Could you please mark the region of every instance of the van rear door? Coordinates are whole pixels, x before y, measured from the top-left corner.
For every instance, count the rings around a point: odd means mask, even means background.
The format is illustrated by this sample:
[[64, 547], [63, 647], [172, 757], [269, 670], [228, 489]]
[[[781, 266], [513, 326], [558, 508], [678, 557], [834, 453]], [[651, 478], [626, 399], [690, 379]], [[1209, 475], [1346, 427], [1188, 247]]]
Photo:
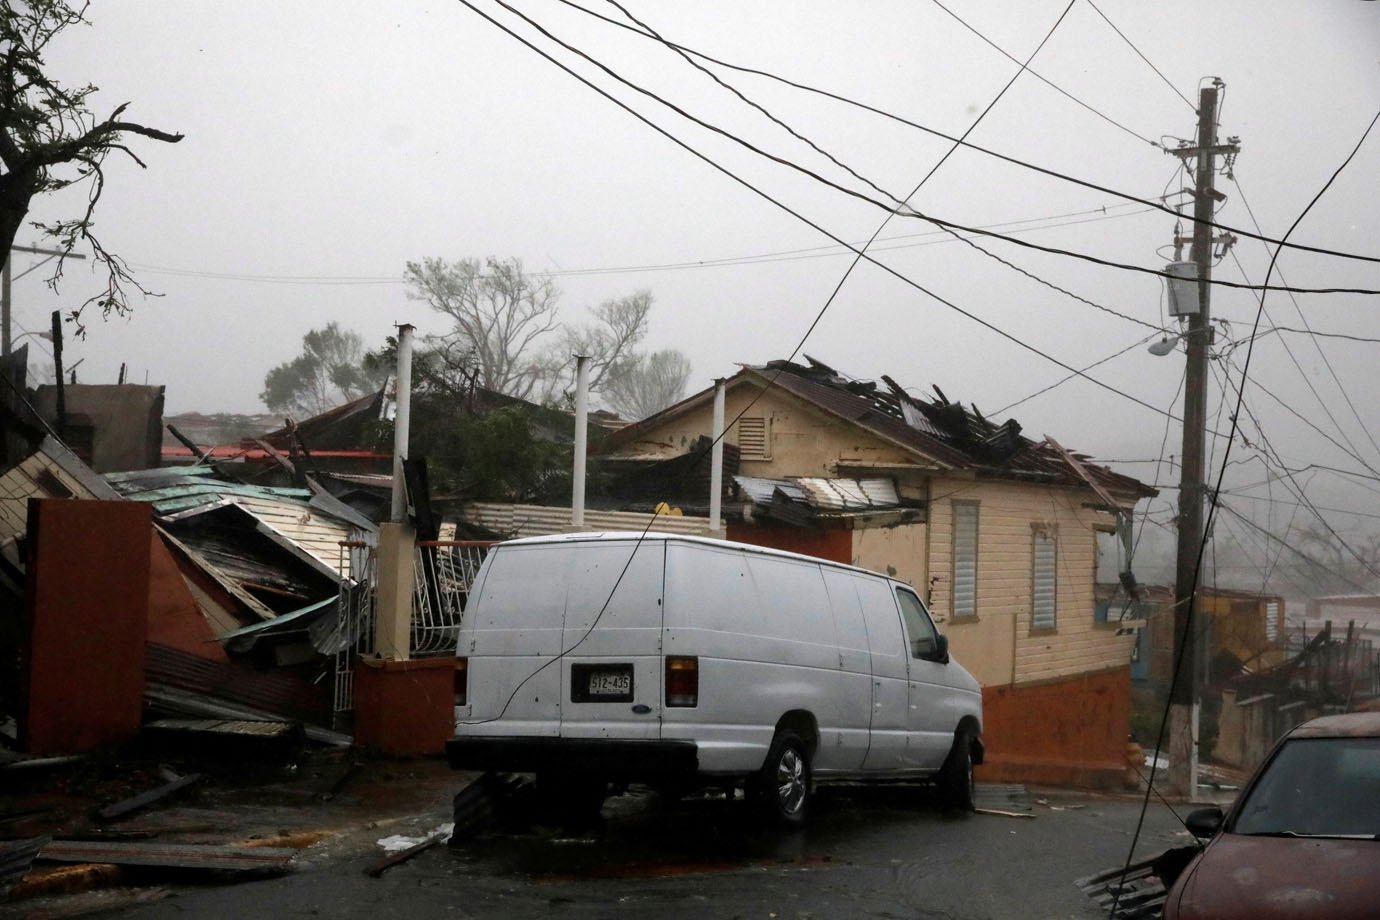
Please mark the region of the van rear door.
[[562, 543], [570, 567], [561, 645], [565, 651], [559, 666], [561, 706], [559, 735], [570, 738], [614, 737], [626, 740], [659, 738], [663, 702], [662, 641], [665, 540], [614, 540]]
[[512, 734], [528, 736], [557, 736], [560, 719], [559, 669], [553, 663], [560, 651], [570, 567], [568, 556], [559, 545], [506, 545], [493, 548], [483, 566], [460, 633], [457, 655], [468, 658], [469, 734]]

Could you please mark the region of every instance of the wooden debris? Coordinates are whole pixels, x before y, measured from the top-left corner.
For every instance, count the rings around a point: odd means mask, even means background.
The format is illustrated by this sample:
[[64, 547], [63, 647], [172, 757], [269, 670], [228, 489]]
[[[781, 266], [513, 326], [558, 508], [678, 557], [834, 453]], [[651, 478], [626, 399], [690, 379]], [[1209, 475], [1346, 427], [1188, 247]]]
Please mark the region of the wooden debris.
[[447, 837], [447, 832], [436, 832], [411, 847], [389, 855], [381, 859], [364, 870], [366, 875], [377, 879], [390, 868], [408, 860], [422, 852], [438, 844]]
[[262, 847], [258, 848], [158, 843], [57, 841], [44, 846], [37, 858], [41, 860], [56, 862], [105, 862], [123, 866], [136, 866], [245, 873], [280, 874], [288, 871], [296, 853], [294, 849]]
[[123, 871], [113, 863], [70, 865], [33, 870], [11, 889], [10, 896], [12, 900], [36, 897], [71, 894], [119, 884], [123, 879]]
[[113, 821], [127, 816], [151, 804], [169, 796], [201, 780], [203, 775], [198, 773], [180, 777], [157, 788], [102, 808], [94, 814], [99, 821]]
[[1030, 812], [1019, 812], [988, 808], [975, 808], [974, 812], [978, 814], [982, 814], [1025, 819], [1031, 819], [1036, 816]]
[[237, 846], [249, 848], [260, 848], [264, 847], [275, 848], [305, 849], [321, 841], [335, 836], [336, 832], [327, 830], [313, 830], [293, 833], [283, 834], [240, 842]]

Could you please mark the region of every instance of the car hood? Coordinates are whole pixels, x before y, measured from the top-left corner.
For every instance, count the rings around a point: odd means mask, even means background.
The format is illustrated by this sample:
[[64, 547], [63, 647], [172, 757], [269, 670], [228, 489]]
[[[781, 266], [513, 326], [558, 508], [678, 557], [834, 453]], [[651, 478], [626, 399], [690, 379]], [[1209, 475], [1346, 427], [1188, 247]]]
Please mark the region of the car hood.
[[1375, 918], [1380, 898], [1380, 841], [1361, 840], [1244, 836], [1227, 833], [1218, 836], [1184, 874], [1169, 895], [1166, 916], [1189, 920], [1198, 918], [1268, 920], [1303, 917], [1336, 920]]

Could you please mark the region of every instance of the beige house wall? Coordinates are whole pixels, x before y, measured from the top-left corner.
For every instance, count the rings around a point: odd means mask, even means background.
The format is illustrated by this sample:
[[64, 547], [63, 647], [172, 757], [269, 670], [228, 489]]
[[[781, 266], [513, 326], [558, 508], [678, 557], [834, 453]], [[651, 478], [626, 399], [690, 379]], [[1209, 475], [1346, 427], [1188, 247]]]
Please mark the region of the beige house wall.
[[[1128, 666], [1133, 636], [1117, 637], [1115, 627], [1094, 623], [1097, 544], [1095, 525], [1112, 526], [1111, 516], [1081, 506], [1092, 492], [1044, 484], [980, 479], [968, 473], [948, 473], [917, 461], [916, 456], [781, 391], [768, 391], [749, 407], [759, 388], [741, 384], [726, 393], [726, 420], [742, 412], [765, 419], [769, 457], [739, 459], [742, 474], [767, 478], [891, 475], [905, 498], [928, 499], [927, 523], [887, 528], [860, 528], [853, 533], [853, 563], [909, 582], [928, 601], [956, 656], [984, 687], [1019, 685]], [[956, 620], [950, 616], [952, 595], [952, 510], [954, 500], [979, 503], [977, 616]], [[1036, 633], [1031, 630], [1033, 527], [1050, 527], [1057, 536], [1056, 629]], [[679, 455], [711, 430], [712, 407], [708, 402], [661, 426], [652, 441], [629, 446], [619, 453], [669, 457]], [[726, 441], [738, 443], [737, 425], [729, 428]]]
[[[1112, 526], [1110, 515], [1084, 507], [1079, 491], [1033, 484], [938, 478], [933, 481], [930, 509], [931, 573], [937, 577], [932, 593], [932, 608], [950, 636], [954, 652], [985, 686], [1028, 683], [1127, 666], [1134, 636], [1116, 636], [1116, 626], [1094, 623], [1097, 526]], [[957, 619], [950, 616], [952, 597], [952, 529], [954, 501], [976, 501], [978, 508], [977, 616]], [[1031, 619], [1033, 534], [1036, 526], [1052, 530], [1057, 536], [1056, 573], [1056, 624], [1054, 630], [1032, 630]]]
[[[803, 477], [830, 477], [838, 475], [840, 460], [851, 466], [881, 465], [885, 467], [917, 468], [912, 454], [804, 404], [794, 397], [772, 389], [752, 402], [761, 392], [758, 388], [744, 384], [731, 388], [725, 397], [725, 422], [736, 419], [745, 409], [748, 416], [763, 418], [767, 427], [768, 459], [741, 458], [740, 470], [743, 475], [766, 478]], [[668, 458], [681, 455], [700, 437], [712, 433], [712, 403], [691, 409], [657, 429], [655, 442], [640, 442], [622, 450], [620, 454]], [[724, 441], [739, 445], [738, 424], [730, 425]]]
[[869, 570], [888, 574], [911, 585], [922, 598], [926, 597], [928, 565], [927, 556], [927, 526], [923, 524], [908, 524], [891, 527], [864, 528], [853, 531], [852, 564]]

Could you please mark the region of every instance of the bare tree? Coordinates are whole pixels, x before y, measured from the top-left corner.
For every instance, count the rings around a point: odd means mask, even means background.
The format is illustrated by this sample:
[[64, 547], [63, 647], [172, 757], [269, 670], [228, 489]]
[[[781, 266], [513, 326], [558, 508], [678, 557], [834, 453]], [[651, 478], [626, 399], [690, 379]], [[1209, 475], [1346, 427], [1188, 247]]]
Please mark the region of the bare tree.
[[[89, 83], [69, 90], [45, 75], [43, 57], [50, 43], [68, 27], [85, 23], [88, 3], [72, 3], [62, 0], [5, 0], [0, 4], [0, 165], [0, 258], [7, 259], [34, 197], [84, 183], [88, 186], [86, 205], [78, 218], [34, 225], [53, 238], [64, 255], [84, 243], [107, 271], [107, 289], [72, 311], [68, 317], [82, 335], [80, 317], [85, 307], [95, 303], [105, 315], [126, 313], [125, 284], [147, 293], [130, 275], [123, 260], [106, 250], [92, 232], [94, 211], [105, 186], [104, 161], [112, 151], [122, 152], [143, 168], [145, 164], [126, 144], [131, 134], [173, 144], [183, 137], [122, 119], [128, 103], [120, 104], [105, 120], [97, 120], [86, 104], [97, 88]], [[49, 284], [55, 287], [62, 274], [63, 261], [60, 257]]]
[[452, 331], [430, 339], [428, 359], [440, 365], [432, 370], [443, 374], [472, 367], [481, 386], [513, 396], [549, 404], [568, 401], [572, 387], [572, 354], [582, 354], [591, 357], [590, 390], [598, 394], [639, 363], [634, 348], [645, 337], [653, 298], [649, 290], [607, 300], [592, 309], [593, 324], [563, 327], [556, 318], [559, 292], [548, 277], [528, 274], [518, 258], [450, 261], [437, 258], [407, 264], [405, 276], [409, 297], [426, 303], [455, 322]]
[[548, 353], [548, 376], [542, 400], [547, 403], [558, 401], [563, 385], [568, 385], [567, 371], [573, 364], [573, 354], [589, 356], [589, 387], [592, 392], [605, 391], [611, 383], [632, 368], [638, 362], [633, 350], [645, 335], [653, 298], [650, 291], [642, 290], [624, 297], [607, 300], [591, 310], [597, 322], [593, 325], [563, 329], [562, 342]]
[[543, 338], [557, 329], [556, 306], [558, 291], [548, 278], [526, 274], [520, 259], [487, 257], [482, 263], [477, 259], [462, 259], [451, 263], [439, 258], [407, 263], [405, 277], [410, 298], [427, 302], [432, 308], [452, 318], [455, 330], [440, 337], [440, 344], [448, 359], [472, 365], [479, 371], [478, 383], [487, 388], [524, 399], [530, 398], [549, 373], [541, 348]]
[[667, 349], [636, 358], [622, 373], [612, 378], [604, 389], [603, 396], [610, 408], [621, 416], [635, 420], [643, 419], [679, 401], [683, 398], [691, 373], [691, 365], [687, 357], [678, 350]]

